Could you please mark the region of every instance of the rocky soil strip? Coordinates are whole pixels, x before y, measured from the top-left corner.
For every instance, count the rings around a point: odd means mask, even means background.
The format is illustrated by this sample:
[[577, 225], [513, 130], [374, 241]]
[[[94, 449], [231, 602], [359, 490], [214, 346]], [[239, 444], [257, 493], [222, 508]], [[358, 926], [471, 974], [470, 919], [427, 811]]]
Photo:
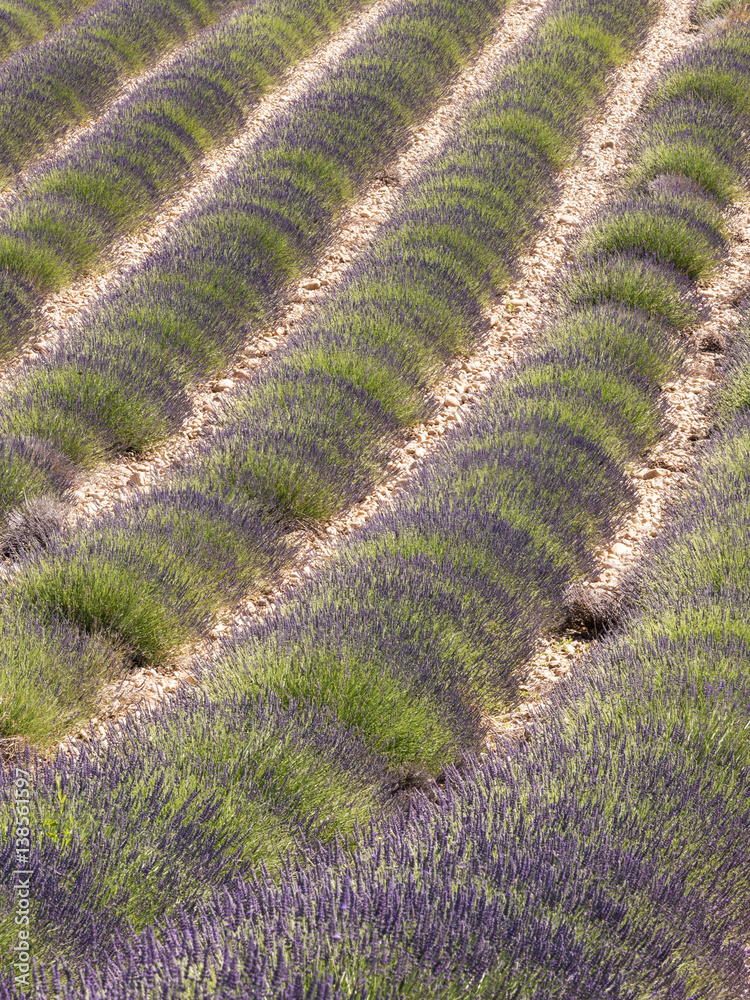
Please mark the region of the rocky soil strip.
[[[328, 560], [341, 540], [391, 502], [452, 424], [463, 420], [491, 378], [507, 369], [522, 347], [540, 334], [554, 307], [553, 277], [568, 256], [567, 245], [578, 223], [618, 188], [624, 169], [625, 132], [639, 108], [649, 82], [661, 65], [695, 43], [696, 26], [690, 22], [690, 4], [684, 0], [666, 0], [663, 12], [638, 56], [616, 72], [614, 88], [574, 167], [562, 175], [559, 205], [531, 252], [518, 264], [521, 277], [488, 313], [486, 335], [470, 359], [456, 363], [434, 394], [442, 400], [438, 412], [426, 423], [414, 429], [390, 462], [391, 478], [373, 494], [329, 524], [322, 535], [300, 531], [301, 559], [285, 572], [281, 589], [256, 596], [222, 615], [209, 639], [182, 659], [169, 674], [150, 669], [138, 671], [103, 691], [100, 712], [88, 725], [100, 736], [105, 736], [108, 721], [156, 703], [184, 682], [195, 683], [193, 663], [215, 654], [223, 637], [235, 628], [260, 619], [287, 599], [295, 586]], [[613, 593], [625, 567], [637, 559], [646, 537], [656, 533], [670, 487], [686, 476], [696, 442], [688, 439], [705, 433], [705, 406], [718, 374], [713, 354], [700, 349], [719, 342], [722, 330], [734, 325], [734, 302], [750, 265], [750, 209], [744, 205], [734, 219], [732, 255], [719, 280], [704, 292], [716, 305], [712, 320], [700, 328], [680, 379], [672, 387], [669, 415], [677, 428], [650, 456], [649, 465], [635, 474], [643, 501], [618, 540], [600, 555], [602, 571], [589, 585]], [[294, 321], [312, 309], [323, 288], [327, 292], [388, 212], [395, 197], [388, 177], [377, 182], [345, 219], [343, 241], [302, 285], [284, 323], [253, 347], [232, 375], [243, 379], [281, 344]], [[110, 467], [78, 486], [79, 513], [91, 516], [128, 492], [128, 486], [158, 481], [158, 476], [220, 412], [220, 393], [231, 388], [232, 378], [205, 388], [183, 432], [147, 462]], [[566, 673], [585, 643], [573, 636], [541, 640], [539, 653], [531, 665], [527, 700], [513, 713], [492, 721], [497, 733], [523, 732], [524, 719], [543, 710], [543, 694]], [[390, 178], [408, 179], [409, 162], [420, 163], [440, 142], [431, 124], [421, 128], [413, 143], [389, 172]], [[540, 4], [512, 7], [498, 36], [517, 27], [518, 38], [532, 23]], [[480, 89], [480, 72], [491, 73], [492, 63], [481, 69], [479, 59], [454, 87], [454, 94], [466, 95]], [[67, 749], [88, 736], [86, 726], [63, 743]], [[451, 115], [451, 105], [445, 105], [438, 114]], [[425, 152], [416, 159], [420, 142]]]

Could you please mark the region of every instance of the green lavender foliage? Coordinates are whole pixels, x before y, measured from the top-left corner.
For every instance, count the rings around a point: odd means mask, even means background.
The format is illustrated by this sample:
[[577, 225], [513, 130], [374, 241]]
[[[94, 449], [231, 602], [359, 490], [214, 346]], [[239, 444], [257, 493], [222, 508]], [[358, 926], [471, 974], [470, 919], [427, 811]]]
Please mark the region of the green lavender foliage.
[[0, 59], [3, 59], [13, 52], [39, 40], [49, 33], [54, 31], [86, 9], [91, 3], [66, 0], [5, 0], [0, 6]]
[[750, 115], [750, 92], [747, 83], [750, 72], [750, 24], [741, 21], [728, 25], [705, 43], [676, 61], [663, 76], [658, 88], [651, 94], [651, 106], [655, 107], [663, 102], [680, 99], [718, 105], [724, 105], [734, 113], [746, 116]]
[[[60, 774], [66, 758], [59, 754], [52, 765], [37, 761], [31, 797], [29, 823], [34, 852], [48, 862], [53, 883], [60, 876], [58, 906], [34, 905], [32, 936], [40, 960], [81, 957], [81, 942], [73, 918], [73, 898], [63, 887], [71, 878], [91, 920], [104, 922], [110, 930], [143, 929], [178, 908], [192, 913], [222, 884], [228, 891], [237, 878], [261, 869], [277, 880], [292, 854], [306, 852], [338, 835], [350, 835], [384, 803], [388, 777], [380, 757], [364, 751], [356, 733], [341, 726], [324, 713], [295, 701], [285, 706], [268, 692], [253, 699], [233, 697], [219, 703], [185, 691], [168, 705], [144, 713], [140, 725], [125, 721], [118, 729], [116, 746], [104, 747], [94, 737], [85, 752], [86, 767], [78, 773]], [[7, 947], [14, 938], [13, 927], [0, 916], [0, 965], [7, 965]], [[8, 837], [13, 819], [11, 801], [0, 804], [0, 831]]]
[[6, 602], [0, 610], [0, 625], [2, 644], [0, 671], [3, 679], [3, 693], [0, 705], [0, 743], [7, 749], [9, 758], [17, 742], [27, 741], [46, 747], [60, 739], [85, 718], [103, 683], [121, 676], [121, 652], [102, 636], [89, 636], [64, 622], [40, 618], [29, 614]]
[[626, 198], [618, 205], [608, 206], [599, 219], [594, 219], [577, 241], [576, 253], [579, 258], [599, 255], [609, 257], [635, 251], [650, 256], [661, 263], [670, 265], [693, 281], [708, 279], [718, 266], [725, 250], [725, 223], [719, 207], [705, 197], [704, 192], [696, 196], [670, 193]]
[[[368, 490], [384, 468], [387, 450], [397, 429], [425, 412], [426, 391], [449, 359], [472, 342], [482, 305], [507, 280], [517, 256], [536, 230], [539, 208], [552, 193], [548, 147], [537, 151], [507, 123], [507, 112], [535, 79], [534, 102], [541, 101], [544, 53], [553, 59], [563, 97], [577, 79], [588, 97], [581, 107], [571, 99], [564, 119], [549, 87], [539, 117], [545, 121], [554, 109], [562, 147], [600, 96], [608, 68], [624, 56], [623, 44], [640, 36], [653, 11], [647, 3], [639, 16], [606, 32], [562, 6], [514, 60], [503, 66], [491, 96], [481, 100], [456, 135], [460, 155], [450, 150], [430, 168], [423, 187], [408, 192], [401, 215], [386, 229], [363, 276], [349, 283], [338, 322], [335, 301], [320, 325], [294, 345], [268, 380], [239, 398], [229, 426], [216, 436], [203, 461], [180, 476], [187, 488], [229, 509], [263, 510], [257, 530], [278, 538], [268, 526], [318, 522]], [[571, 474], [591, 484], [585, 497], [565, 487], [553, 493], [544, 518], [523, 503], [541, 484], [532, 476], [515, 499], [493, 506], [489, 494], [508, 482], [506, 469], [494, 468], [465, 474], [466, 496], [481, 486], [486, 517], [502, 516], [550, 571], [551, 592], [540, 586], [525, 624], [516, 568], [504, 569], [502, 599], [493, 612], [504, 625], [485, 634], [424, 635], [434, 657], [433, 683], [421, 685], [408, 660], [400, 676], [388, 670], [390, 652], [342, 657], [333, 650], [325, 669], [291, 672], [287, 688], [259, 669], [253, 693], [268, 684], [291, 695], [324, 702], [333, 697], [346, 723], [359, 725], [374, 739], [383, 698], [393, 706], [394, 731], [377, 744], [398, 765], [421, 760], [433, 768], [476, 739], [477, 717], [451, 680], [450, 662], [461, 663], [462, 685], [495, 705], [514, 690], [513, 667], [522, 659], [537, 617], [558, 619], [560, 575], [587, 565], [589, 547], [610, 524], [592, 488], [622, 504], [619, 464], [649, 441], [656, 424], [635, 377], [617, 385], [583, 366], [555, 400], [549, 390], [557, 375], [554, 362], [519, 374], [515, 393], [499, 399], [497, 435], [522, 416], [528, 427], [528, 450], [556, 420], [573, 451]], [[218, 601], [231, 599], [233, 580], [246, 587], [256, 585], [265, 571], [254, 556], [247, 555], [260, 574], [244, 577], [236, 565], [221, 582], [190, 549], [195, 540], [164, 546], [152, 535], [166, 515], [157, 502], [153, 522], [133, 533], [130, 520], [103, 524], [99, 533], [32, 560], [18, 577], [18, 597], [45, 615], [64, 615], [81, 628], [106, 634], [137, 662], [161, 662], [203, 629]], [[301, 155], [286, 147], [290, 123], [282, 122], [279, 135], [267, 140], [217, 206], [198, 213], [190, 239], [206, 246], [210, 219], [241, 220], [233, 206], [250, 178], [263, 194], [258, 164], [275, 165], [287, 189], [293, 183], [300, 193], [230, 235], [233, 255], [250, 232], [282, 275], [294, 262], [292, 232], [303, 249], [347, 191], [348, 147], [341, 146], [339, 167], [330, 152]], [[67, 392], [72, 407], [58, 424], [56, 447], [86, 461], [86, 426], [99, 410], [109, 419], [112, 443], [150, 426], [140, 408], [125, 421], [122, 395], [103, 365], [67, 387], [55, 367], [55, 393]], [[453, 610], [463, 599], [487, 608], [487, 578], [474, 579], [470, 555], [456, 592], [448, 586], [440, 596]], [[434, 43], [435, 71], [422, 65], [419, 76], [429, 93], [455, 61], [444, 36]], [[409, 608], [408, 588], [418, 584], [423, 560], [436, 562], [435, 539], [404, 565], [402, 603]], [[336, 143], [342, 143], [344, 118], [323, 121], [301, 106], [297, 123], [322, 139], [336, 126]], [[499, 153], [494, 169], [510, 179], [499, 191], [482, 176], [490, 140]], [[229, 268], [226, 246], [220, 258], [231, 296], [247, 294], [248, 280]], [[572, 400], [586, 391], [593, 378], [596, 398], [583, 418], [573, 418]], [[223, 566], [236, 539], [231, 527], [217, 548], [216, 567]], [[437, 595], [419, 594], [408, 619], [413, 622]], [[497, 652], [499, 667], [491, 682], [482, 681], [482, 669]], [[200, 329], [192, 319], [185, 354], [198, 348]], [[184, 280], [169, 256], [161, 265], [175, 284]], [[363, 174], [362, 151], [355, 151], [348, 170]], [[372, 679], [365, 699], [357, 673]], [[390, 83], [393, 95], [406, 85], [401, 76]], [[356, 313], [363, 319], [358, 329], [345, 326]], [[352, 56], [350, 74], [368, 54]], [[410, 369], [402, 335], [409, 331]], [[604, 438], [594, 430], [601, 419], [607, 429]], [[165, 369], [154, 366], [164, 391]], [[505, 636], [517, 627], [520, 645]], [[505, 169], [517, 161], [527, 172]], [[467, 537], [468, 554], [479, 544]], [[353, 610], [370, 599], [359, 595]]]
[[653, 258], [645, 258], [636, 254], [614, 255], [582, 260], [578, 266], [572, 266], [564, 272], [559, 282], [559, 299], [574, 309], [611, 302], [645, 313], [679, 330], [692, 326], [707, 315], [705, 307], [691, 291], [690, 283], [675, 269], [662, 265]]
[[30, 559], [12, 587], [14, 599], [37, 609], [43, 616], [64, 618], [88, 634], [105, 633], [128, 652], [132, 661], [161, 663], [173, 656], [181, 645], [201, 634], [221, 607], [251, 589], [259, 579], [272, 580], [283, 546], [273, 525], [261, 522], [256, 515], [189, 491], [162, 490], [152, 495], [147, 503], [130, 504], [77, 536], [73, 542], [60, 541], [46, 552]]
[[745, 303], [742, 321], [732, 336], [732, 350], [724, 374], [724, 380], [719, 392], [715, 415], [719, 422], [725, 421], [745, 412], [750, 408], [750, 314]]

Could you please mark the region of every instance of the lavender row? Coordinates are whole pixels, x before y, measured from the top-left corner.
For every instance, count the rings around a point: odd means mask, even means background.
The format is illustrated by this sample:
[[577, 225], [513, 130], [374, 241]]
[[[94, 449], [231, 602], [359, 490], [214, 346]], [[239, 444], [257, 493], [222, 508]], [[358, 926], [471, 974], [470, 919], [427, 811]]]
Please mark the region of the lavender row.
[[[361, 6], [359, 0], [306, 0], [302, 5], [259, 0], [229, 17], [136, 88], [114, 110], [78, 139], [69, 151], [33, 172], [22, 194], [0, 224], [0, 352], [6, 356], [16, 350], [34, 328], [36, 310], [43, 295], [66, 284], [97, 263], [119, 237], [139, 225], [194, 172], [202, 156], [239, 128], [247, 112], [293, 63], [340, 26], [347, 15]], [[21, 141], [32, 141], [37, 132], [28, 125], [36, 120], [11, 86], [8, 106], [21, 124]], [[155, 45], [148, 23], [128, 7], [118, 8], [131, 32], [140, 32]], [[79, 52], [68, 39], [61, 49], [76, 79], [90, 80], [78, 64]], [[50, 76], [49, 86], [57, 97], [68, 95], [81, 105], [73, 84], [61, 89], [65, 74], [61, 70]], [[107, 73], [97, 70], [90, 85], [101, 88], [107, 83]], [[52, 115], [58, 112], [43, 101], [33, 113]], [[25, 73], [12, 86], [22, 90], [30, 74]], [[104, 47], [106, 56], [117, 60], [117, 48]], [[153, 17], [158, 27], [164, 19], [162, 11]], [[29, 101], [37, 102], [37, 94], [30, 92]]]
[[[268, 997], [492, 997], [503, 995], [589, 1000], [594, 997], [734, 1000], [748, 984], [744, 961], [750, 889], [747, 792], [750, 774], [747, 625], [748, 575], [734, 571], [746, 540], [750, 428], [745, 414], [708, 450], [697, 495], [672, 514], [669, 527], [638, 582], [641, 607], [624, 632], [605, 642], [552, 698], [545, 723], [529, 728], [529, 741], [503, 744], [498, 753], [447, 771], [444, 788], [413, 801], [408, 814], [390, 818], [348, 844], [334, 842], [303, 863], [289, 864], [280, 882], [265, 875], [226, 881], [195, 914], [190, 909], [193, 897], [169, 920], [136, 936], [101, 910], [93, 874], [76, 880], [92, 898], [92, 917], [78, 939], [91, 963], [80, 981], [69, 958], [68, 974], [55, 981], [52, 962], [32, 998], [59, 997], [140, 997]], [[62, 774], [60, 792], [75, 803], [56, 818], [35, 803], [55, 831], [74, 830], [80, 805], [97, 808], [105, 770], [106, 795], [152, 777], [152, 761], [140, 771], [109, 754], [71, 769], [66, 761], [44, 773], [47, 785]], [[46, 922], [62, 924], [68, 913], [58, 891], [45, 883], [42, 910]], [[65, 858], [51, 836], [32, 860], [44, 877]], [[182, 747], [196, 711], [183, 704]], [[72, 945], [53, 937], [61, 959]], [[32, 944], [43, 957], [48, 946], [38, 939]], [[707, 541], [696, 561], [695, 538]], [[171, 849], [182, 857], [179, 830]], [[7, 997], [25, 996], [6, 983]], [[678, 568], [680, 587], [667, 587]], [[214, 857], [199, 856], [213, 871]]]
[[[731, 578], [709, 606], [735, 619], [736, 628], [674, 631], [670, 622], [682, 613], [686, 593], [675, 602], [662, 596], [659, 586], [671, 569], [656, 557], [651, 565], [657, 579], [644, 595], [644, 616], [590, 655], [573, 682], [563, 684], [550, 699], [544, 723], [529, 726], [528, 740], [504, 744], [485, 758], [448, 771], [445, 792], [432, 790], [439, 802], [415, 801], [408, 815], [378, 826], [351, 850], [334, 844], [314, 863], [297, 864], [278, 884], [264, 876], [238, 882], [193, 919], [182, 914], [137, 937], [120, 936], [107, 963], [81, 977], [91, 998], [199, 997], [238, 1000], [250, 990], [259, 998], [330, 997], [437, 998], [513, 996], [581, 1000], [610, 995], [621, 1000], [736, 1000], [749, 987], [745, 961], [750, 895], [748, 788], [750, 784], [749, 645], [739, 632], [750, 592]], [[721, 512], [736, 493], [716, 489], [709, 460], [704, 494], [712, 506], [701, 526], [711, 532], [717, 522], [738, 547], [747, 548], [747, 516], [740, 536], [734, 533], [739, 518]], [[702, 585], [690, 590], [690, 608], [706, 608]], [[678, 532], [688, 529], [691, 517], [677, 514], [672, 521]], [[747, 459], [748, 424], [739, 432]], [[51, 994], [44, 986], [30, 995], [40, 999]], [[153, 993], [139, 985], [147, 975]], [[711, 457], [721, 464], [721, 445]], [[75, 997], [77, 985], [60, 994]], [[746, 461], [742, 489], [748, 489]]]
[[[530, 633], [521, 611], [530, 575], [504, 565], [508, 542], [524, 559], [536, 558], [534, 608], [542, 617], [554, 615], [549, 586], [561, 585], [569, 571], [559, 545], [546, 545], [541, 534], [511, 521], [499, 522], [487, 490], [483, 511], [475, 495], [454, 511], [451, 524], [463, 548], [434, 563], [447, 512], [438, 497], [432, 551], [395, 567], [386, 543], [374, 554], [381, 575], [363, 578], [357, 564], [341, 583], [359, 588], [348, 615], [333, 623], [327, 618], [330, 597], [321, 586], [321, 614], [311, 613], [318, 599], [312, 594], [277, 631], [283, 640], [295, 628], [301, 639], [288, 660], [283, 650], [277, 663], [288, 662], [288, 681], [299, 667], [326, 664], [343, 669], [326, 677], [318, 670], [321, 689], [267, 693], [279, 683], [278, 675], [240, 696], [249, 707], [269, 696], [292, 706], [299, 705], [356, 736], [363, 761], [378, 761], [395, 788], [409, 784], [418, 768], [433, 769], [476, 745], [481, 725], [468, 688], [462, 690], [451, 664], [460, 655], [467, 679], [477, 680], [493, 658], [507, 656], [507, 634], [515, 624]], [[232, 600], [231, 587], [250, 587], [260, 572], [269, 575], [275, 567], [280, 526], [274, 510], [264, 509], [256, 525], [257, 497], [205, 495], [188, 486], [161, 492], [119, 513], [109, 526], [54, 551], [26, 568], [26, 603], [50, 608], [55, 589], [66, 593], [58, 612], [77, 621], [77, 628], [95, 636], [106, 612], [110, 631], [135, 659], [157, 659], [161, 651], [148, 643], [156, 638], [167, 655], [176, 640], [171, 630], [176, 620], [197, 629], [218, 600]], [[105, 889], [94, 907], [98, 919], [84, 930], [76, 921], [67, 930], [47, 910], [37, 947], [64, 952], [75, 962], [90, 947], [92, 935], [104, 942], [142, 902], [129, 889], [120, 897], [110, 852], [102, 851], [104, 868], [75, 880]], [[199, 738], [189, 740], [180, 768], [191, 768], [203, 760], [218, 719], [236, 711], [236, 697], [221, 691], [210, 703], [213, 725]], [[210, 843], [216, 859], [202, 857], [187, 879], [199, 895], [207, 890], [197, 872], [202, 868], [215, 881], [218, 872], [235, 876], [243, 870], [226, 866], [224, 842]], [[175, 741], [192, 709], [181, 702], [154, 722], [156, 739]], [[571, 31], [571, 13], [563, 4], [556, 11], [559, 33]], [[423, 548], [424, 501], [415, 516], [414, 539]], [[498, 698], [498, 677], [485, 677], [483, 689], [489, 698]], [[323, 373], [317, 382], [323, 402], [335, 381]], [[65, 782], [59, 793], [79, 803], [79, 786]], [[344, 802], [332, 818], [340, 829], [352, 812]], [[549, 46], [558, 46], [559, 34], [543, 26], [539, 33]], [[385, 585], [394, 567], [402, 588], [387, 594]], [[630, 11], [631, 32], [635, 12], [648, 19], [650, 11], [646, 4]], [[154, 902], [166, 913], [181, 895]], [[59, 912], [67, 912], [62, 896], [49, 888]], [[133, 759], [122, 770], [137, 775], [143, 765]], [[389, 662], [404, 660], [402, 675], [393, 675]], [[418, 677], [410, 669], [421, 652], [424, 661]], [[351, 655], [342, 657], [337, 638], [349, 644]], [[429, 629], [420, 627], [423, 611], [433, 618]], [[468, 624], [461, 635], [455, 624], [461, 613]], [[335, 696], [336, 692], [349, 700], [350, 716]], [[107, 809], [119, 792], [100, 797]], [[136, 831], [144, 817], [133, 810]], [[113, 761], [131, 750], [111, 751]], [[388, 620], [402, 617], [398, 631]], [[595, 484], [608, 483], [607, 469]], [[539, 61], [541, 44], [530, 48]], [[44, 781], [54, 788], [51, 772]], [[438, 572], [430, 586], [430, 571]]]
[[[727, 689], [719, 716], [748, 704], [722, 683], [697, 700], [683, 683], [684, 641], [673, 646], [633, 630], [636, 655], [620, 637], [596, 657], [590, 680], [559, 695], [560, 724], [480, 765], [465, 764], [464, 778], [449, 770], [447, 795], [346, 845], [336, 842], [317, 861], [290, 868], [278, 882], [266, 874], [223, 886], [204, 911], [193, 894], [172, 921], [134, 937], [119, 927], [117, 906], [98, 910], [90, 924], [43, 928], [66, 958], [72, 979], [53, 988], [72, 997], [81, 987], [76, 968], [87, 954], [93, 962], [82, 975], [91, 996], [269, 996], [491, 996], [588, 997], [595, 996], [732, 997], [742, 979], [741, 940], [748, 903], [738, 888], [746, 868], [746, 761], [735, 767], [736, 745], [717, 753], [702, 716], [686, 736], [678, 725], [660, 726], [654, 717], [679, 690], [688, 692], [678, 703], [708, 713]], [[663, 309], [648, 317], [612, 301], [569, 313], [511, 379], [494, 385], [489, 402], [453, 437], [404, 507], [398, 524], [369, 527], [330, 573], [328, 590], [314, 580], [306, 600], [284, 612], [269, 635], [234, 641], [227, 655], [235, 664], [231, 696], [213, 699], [221, 707], [260, 681], [259, 644], [278, 645], [298, 606], [296, 644], [267, 657], [271, 680], [293, 707], [304, 693], [327, 720], [332, 705], [343, 723], [342, 695], [387, 723], [379, 744], [358, 717], [354, 737], [388, 755], [391, 770], [405, 748], [415, 762], [434, 767], [447, 748], [434, 738], [449, 709], [461, 703], [466, 676], [428, 677], [399, 699], [406, 671], [397, 660], [421, 641], [425, 663], [442, 647], [463, 665], [487, 607], [487, 643], [497, 616], [490, 600], [513, 585], [512, 557], [525, 528], [528, 547], [516, 582], [530, 591], [549, 574], [585, 564], [588, 540], [627, 502], [623, 464], [659, 430], [655, 391], [680, 356], [673, 327], [663, 321]], [[629, 248], [595, 260], [600, 274], [645, 274], [636, 287], [671, 293], [673, 315], [688, 316], [697, 304], [686, 278], [672, 266]], [[53, 821], [57, 776], [74, 809], [81, 793], [76, 783], [96, 758], [97, 750], [76, 762], [62, 761], [36, 785], [39, 815]], [[411, 575], [418, 588], [388, 591], [395, 556], [423, 571]], [[427, 719], [418, 747], [405, 726], [398, 743], [391, 717], [412, 710], [409, 722]], [[358, 596], [361, 614], [330, 620], [340, 593]], [[306, 656], [317, 666], [317, 691], [293, 686]], [[646, 685], [661, 654], [678, 672], [653, 689]], [[155, 722], [153, 738], [165, 741], [187, 705]], [[659, 577], [643, 600], [648, 609], [662, 593], [665, 622], [673, 606]], [[703, 232], [708, 203], [690, 191], [697, 233]], [[189, 741], [182, 769], [205, 756], [201, 741]], [[580, 241], [590, 250], [591, 232], [608, 231], [604, 214]], [[44, 886], [62, 913], [67, 890]], [[409, 634], [432, 614], [434, 635]], [[733, 671], [750, 650], [731, 647]], [[419, 541], [432, 543], [431, 559], [419, 559]], [[664, 211], [668, 194], [660, 184], [655, 211]], [[63, 837], [65, 798], [54, 831]], [[87, 804], [102, 793], [87, 783]], [[423, 707], [437, 692], [431, 717]], [[683, 193], [668, 187], [683, 210]], [[377, 601], [388, 611], [377, 623]], [[512, 476], [503, 483], [504, 456]], [[203, 855], [207, 871], [219, 861]]]
[[713, 412], [714, 430], [701, 462], [695, 488], [673, 513], [666, 528], [651, 546], [653, 565], [630, 582], [629, 600], [637, 614], [653, 604], [659, 626], [675, 642], [697, 638], [716, 641], [717, 657], [722, 643], [747, 642], [750, 638], [745, 612], [745, 595], [750, 584], [750, 566], [746, 541], [748, 526], [747, 480], [750, 473], [750, 397], [748, 393], [750, 344], [750, 313], [746, 308], [742, 322], [731, 343], [730, 359]]
[[231, 8], [227, 0], [150, 0], [100, 0], [65, 27], [32, 47], [13, 56], [0, 69], [0, 178], [6, 181], [52, 141], [73, 126], [95, 115], [124, 79], [139, 72]]
[[[283, 703], [271, 693], [258, 698], [234, 697], [220, 703], [183, 694], [168, 710], [122, 726], [116, 748], [107, 750], [95, 745], [75, 774], [62, 774], [59, 760], [51, 764], [22, 762], [34, 771], [37, 789], [31, 792], [29, 824], [33, 843], [28, 862], [41, 875], [34, 883], [31, 946], [37, 959], [49, 963], [64, 958], [74, 964], [102, 961], [114, 935], [131, 936], [178, 906], [193, 913], [222, 887], [229, 894], [238, 877], [254, 870], [277, 870], [288, 863], [289, 854], [307, 854], [336, 835], [349, 836], [384, 807], [392, 779], [382, 758], [363, 747], [359, 736], [328, 715], [300, 703]], [[8, 946], [17, 933], [14, 895], [6, 879], [0, 890], [0, 936], [3, 966], [7, 966]], [[4, 870], [16, 865], [15, 840], [3, 817], [1, 861]]]
[[[31, 457], [26, 474], [20, 473], [19, 439], [34, 440], [43, 465], [51, 459], [56, 468], [90, 465], [108, 456], [142, 450], [174, 429], [189, 406], [188, 385], [225, 365], [243, 339], [243, 323], [267, 317], [281, 288], [310, 264], [323, 247], [342, 208], [403, 141], [408, 129], [435, 105], [456, 71], [480, 45], [505, 3], [473, 0], [456, 10], [444, 0], [408, 0], [382, 15], [310, 92], [292, 102], [239, 161], [227, 178], [187, 216], [151, 259], [128, 274], [125, 284], [89, 314], [80, 337], [59, 348], [43, 365], [34, 365], [0, 413], [5, 449], [17, 468], [12, 491], [1, 499], [5, 509], [45, 488], [43, 468]], [[53, 215], [56, 232], [68, 208], [83, 241], [89, 238], [71, 200], [45, 189], [39, 196], [40, 212]], [[161, 148], [153, 147], [154, 170], [170, 165]], [[106, 196], [131, 204], [117, 185], [106, 188]], [[200, 112], [212, 121], [214, 101], [207, 101]], [[273, 37], [261, 33], [262, 42], [274, 52]], [[100, 228], [102, 214], [92, 208], [92, 221]], [[23, 249], [24, 267], [37, 258]], [[273, 22], [275, 4], [264, 9]], [[78, 190], [74, 171], [69, 184]], [[60, 486], [53, 476], [47, 488]], [[4, 300], [12, 308], [13, 294]]]

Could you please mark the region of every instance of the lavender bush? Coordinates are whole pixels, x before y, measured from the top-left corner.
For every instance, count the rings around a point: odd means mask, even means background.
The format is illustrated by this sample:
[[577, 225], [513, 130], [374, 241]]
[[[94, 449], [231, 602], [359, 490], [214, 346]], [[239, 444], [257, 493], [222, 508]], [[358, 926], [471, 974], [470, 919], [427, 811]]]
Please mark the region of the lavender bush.
[[[278, 80], [286, 68], [339, 25], [353, 6], [345, 0], [314, 0], [287, 10], [264, 0], [227, 19], [160, 72], [155, 73], [74, 144], [70, 151], [35, 171], [22, 196], [0, 226], [0, 272], [6, 292], [0, 317], [0, 349], [7, 354], [15, 349], [33, 326], [33, 303], [45, 292], [63, 285], [97, 261], [120, 235], [138, 225], [184, 182], [206, 150], [224, 140], [241, 125], [245, 113], [256, 103], [261, 93]], [[25, 139], [33, 138], [34, 130], [24, 130]]]
[[635, 163], [630, 172], [631, 183], [637, 188], [660, 176], [680, 176], [694, 181], [725, 204], [735, 201], [741, 196], [742, 184], [748, 177], [748, 144], [741, 117], [723, 103], [702, 101], [698, 99], [676, 98], [670, 101], [662, 101], [654, 111], [639, 120], [630, 141]]
[[[183, 693], [173, 704], [147, 716], [145, 723], [124, 722], [115, 747], [107, 749], [92, 741], [78, 761], [60, 754], [53, 763], [25, 763], [35, 774], [30, 825], [33, 829], [32, 861], [41, 875], [35, 886], [34, 946], [49, 958], [81, 958], [98, 938], [105, 954], [113, 932], [128, 934], [163, 917], [177, 904], [192, 911], [222, 885], [228, 893], [238, 877], [262, 865], [278, 871], [291, 851], [304, 852], [337, 834], [350, 834], [385, 798], [388, 776], [382, 760], [364, 750], [357, 734], [340, 726], [325, 713], [296, 702], [284, 706], [272, 695], [212, 702]], [[8, 824], [12, 814], [12, 785], [2, 793], [3, 846], [0, 863], [5, 870], [15, 860]], [[5, 892], [0, 900], [0, 942], [4, 951], [14, 932]], [[140, 824], [149, 817], [147, 836]]]
[[720, 421], [731, 420], [734, 416], [747, 411], [750, 406], [750, 311], [746, 302], [743, 321], [733, 336], [732, 349], [729, 363], [724, 372], [725, 378], [720, 391], [717, 407], [717, 416]]
[[661, 263], [671, 265], [694, 281], [709, 278], [726, 252], [723, 217], [718, 207], [706, 199], [704, 192], [696, 196], [672, 190], [660, 195], [639, 195], [628, 197], [617, 203], [607, 205], [600, 216], [591, 220], [576, 245], [577, 256], [595, 255], [612, 256], [634, 251], [652, 256]]
[[90, 714], [91, 707], [103, 683], [117, 678], [121, 673], [121, 654], [104, 637], [88, 635], [69, 623], [52, 616], [44, 618], [6, 603], [0, 608], [0, 632], [2, 636], [0, 658], [0, 682], [3, 692], [0, 708], [0, 755], [5, 763], [13, 761], [29, 741], [44, 747], [61, 738]]
[[220, 607], [250, 589], [257, 580], [271, 581], [284, 549], [277, 529], [255, 513], [190, 490], [164, 490], [116, 509], [114, 513], [71, 541], [63, 540], [52, 544], [46, 552], [28, 560], [12, 584], [13, 599], [34, 606], [47, 614], [63, 616], [87, 632], [104, 632], [116, 638], [136, 661], [161, 661], [173, 655], [179, 646], [204, 630]]
[[[280, 288], [319, 253], [343, 204], [397, 148], [407, 129], [437, 101], [454, 72], [479, 45], [503, 5], [473, 2], [459, 10], [427, 0], [413, 0], [385, 14], [308, 95], [297, 100], [252, 147], [216, 192], [193, 210], [152, 259], [129, 274], [126, 287], [113, 293], [85, 320], [83, 338], [31, 371], [20, 387], [12, 411], [0, 419], [6, 425], [53, 440], [83, 463], [107, 453], [142, 449], [174, 427], [190, 404], [185, 390], [192, 381], [215, 371], [232, 357], [242, 337], [242, 322], [266, 316]], [[111, 216], [92, 203], [85, 211], [92, 224], [89, 233], [75, 202], [82, 186], [72, 173], [62, 188], [40, 181], [37, 212], [29, 202], [17, 237], [8, 235], [8, 256], [35, 270], [37, 284], [59, 267], [68, 272], [95, 250]], [[44, 225], [54, 204], [56, 233], [62, 205], [75, 217], [75, 244], [59, 254], [59, 239], [45, 250]], [[86, 419], [88, 433], [74, 414], [83, 406], [100, 414]], [[130, 208], [139, 198], [123, 189], [115, 200]], [[100, 163], [100, 151], [91, 139], [91, 162]], [[427, 35], [421, 30], [424, 16], [434, 25]], [[275, 43], [261, 33], [261, 39], [274, 55]], [[112, 197], [113, 185], [104, 185], [103, 196]], [[207, 123], [216, 117], [206, 106]], [[164, 158], [154, 152], [155, 167]]]

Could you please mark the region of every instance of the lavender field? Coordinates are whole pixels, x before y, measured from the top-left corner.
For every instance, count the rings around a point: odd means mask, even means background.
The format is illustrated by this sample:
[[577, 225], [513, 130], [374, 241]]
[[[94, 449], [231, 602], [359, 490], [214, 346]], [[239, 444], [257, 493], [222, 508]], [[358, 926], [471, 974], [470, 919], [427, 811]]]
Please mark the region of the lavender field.
[[750, 993], [750, 8], [742, 0], [103, 0], [0, 2], [0, 1000], [744, 1000]]

